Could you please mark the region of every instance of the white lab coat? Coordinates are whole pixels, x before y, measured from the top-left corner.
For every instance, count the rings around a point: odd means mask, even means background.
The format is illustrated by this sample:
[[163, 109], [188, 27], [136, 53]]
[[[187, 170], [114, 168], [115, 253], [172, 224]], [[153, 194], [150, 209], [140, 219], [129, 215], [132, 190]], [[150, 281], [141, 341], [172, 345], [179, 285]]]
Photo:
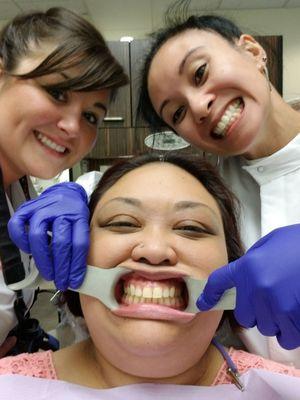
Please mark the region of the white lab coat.
[[[14, 291], [8, 289], [4, 282], [3, 274], [1, 267], [1, 260], [0, 263], [0, 345], [2, 344], [10, 330], [17, 325], [17, 321], [14, 310], [14, 302], [16, 297]], [[26, 201], [26, 199], [21, 186], [19, 182], [17, 182], [12, 185], [11, 189], [12, 201], [7, 198], [10, 211], [11, 215], [13, 214], [15, 209], [24, 202]], [[25, 303], [30, 309], [34, 296], [34, 290], [28, 289], [23, 291]], [[23, 264], [26, 269], [29, 269], [33, 262], [30, 258], [28, 254], [21, 252], [21, 257]], [[28, 179], [28, 184], [30, 195], [32, 198], [36, 197], [36, 194], [30, 179]]]
[[[221, 173], [232, 190], [237, 196], [241, 203], [241, 233], [246, 250], [260, 238], [276, 228], [283, 226], [300, 223], [300, 134], [298, 134], [289, 144], [270, 156], [263, 158], [249, 161], [241, 157], [232, 157], [224, 160], [221, 165]], [[293, 364], [300, 368], [300, 348], [290, 351], [282, 349], [275, 338], [265, 337], [260, 334], [257, 329], [253, 328], [244, 332], [241, 337], [249, 351], [278, 362]]]

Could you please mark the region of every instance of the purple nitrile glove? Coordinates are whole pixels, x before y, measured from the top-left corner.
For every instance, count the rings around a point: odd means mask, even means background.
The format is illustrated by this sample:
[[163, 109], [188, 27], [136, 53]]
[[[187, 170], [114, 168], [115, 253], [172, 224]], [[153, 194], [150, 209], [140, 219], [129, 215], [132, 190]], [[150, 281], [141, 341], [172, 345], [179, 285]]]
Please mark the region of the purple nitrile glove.
[[216, 304], [225, 290], [236, 287], [237, 292], [235, 316], [239, 324], [247, 328], [256, 326], [263, 335], [270, 336], [276, 336], [280, 345], [286, 349], [293, 349], [300, 346], [300, 223], [276, 229], [256, 242], [242, 257], [214, 271], [210, 276], [202, 294], [197, 301], [198, 308], [202, 311], [208, 310]]
[[[19, 207], [9, 222], [8, 229], [11, 238], [22, 251], [32, 254], [41, 275], [45, 280], [54, 280], [56, 287], [61, 290], [65, 290], [69, 287], [74, 289], [80, 286], [84, 278], [86, 267], [86, 261], [89, 244], [89, 210], [87, 205], [88, 199], [83, 187], [73, 182], [65, 182], [48, 187], [38, 198], [26, 202]], [[47, 231], [52, 232], [52, 239], [48, 236]]]

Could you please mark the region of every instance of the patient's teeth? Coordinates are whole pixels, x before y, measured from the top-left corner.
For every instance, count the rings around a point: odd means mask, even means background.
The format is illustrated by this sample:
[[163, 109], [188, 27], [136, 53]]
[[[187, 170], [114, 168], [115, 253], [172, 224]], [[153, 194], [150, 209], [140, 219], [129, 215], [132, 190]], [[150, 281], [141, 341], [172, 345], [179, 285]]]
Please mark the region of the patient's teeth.
[[152, 296], [152, 289], [148, 287], [144, 287], [143, 289], [143, 293], [142, 295], [143, 297], [148, 299], [149, 297], [151, 300]]
[[175, 293], [175, 287], [171, 287], [170, 290], [169, 295], [170, 297], [174, 297]]
[[164, 300], [164, 304], [168, 306], [171, 306], [171, 303], [170, 298], [165, 298]]
[[133, 297], [135, 294], [135, 287], [132, 283], [130, 286], [130, 293]]
[[157, 299], [162, 297], [162, 288], [160, 287], [154, 287], [152, 297], [154, 298], [152, 299]]
[[144, 279], [132, 279], [132, 280], [125, 282], [123, 289], [124, 291], [122, 301], [126, 305], [142, 303], [153, 304], [158, 304], [170, 307], [179, 308], [183, 306], [184, 302], [182, 298], [182, 290], [179, 284], [175, 283], [171, 281], [153, 282], [149, 282]]

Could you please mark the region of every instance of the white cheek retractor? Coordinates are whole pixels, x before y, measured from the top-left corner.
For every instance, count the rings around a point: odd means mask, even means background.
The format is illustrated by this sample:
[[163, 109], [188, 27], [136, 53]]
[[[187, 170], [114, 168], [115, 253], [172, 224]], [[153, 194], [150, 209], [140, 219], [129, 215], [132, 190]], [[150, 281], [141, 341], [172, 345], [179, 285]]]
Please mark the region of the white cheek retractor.
[[[131, 271], [129, 268], [123, 267], [117, 267], [106, 269], [96, 267], [88, 265], [87, 270], [83, 284], [77, 289], [73, 291], [92, 296], [98, 299], [111, 310], [117, 309], [119, 305], [115, 297], [115, 287], [121, 276]], [[207, 281], [208, 280], [201, 280], [190, 277], [184, 277], [188, 292], [189, 298], [188, 306], [183, 312], [196, 313], [200, 312], [196, 305], [196, 301], [203, 290]], [[236, 289], [232, 287], [232, 289], [225, 291], [220, 300], [211, 310], [231, 310], [235, 308], [236, 296]]]
[[[119, 305], [115, 297], [115, 287], [121, 276], [133, 270], [125, 267], [116, 267], [108, 269], [87, 265], [87, 270], [83, 284], [77, 289], [73, 291], [92, 296], [98, 299], [111, 310], [117, 309]], [[187, 308], [183, 311], [191, 313], [196, 313], [200, 312], [196, 305], [196, 301], [203, 290], [207, 281], [208, 280], [201, 280], [191, 277], [184, 277], [188, 292], [189, 298], [189, 302]], [[11, 290], [18, 290], [26, 288], [37, 288], [43, 280], [35, 266], [30, 271], [26, 278], [21, 281], [8, 285]], [[211, 310], [231, 310], [235, 308], [236, 298], [236, 289], [232, 288], [224, 292], [220, 300]]]

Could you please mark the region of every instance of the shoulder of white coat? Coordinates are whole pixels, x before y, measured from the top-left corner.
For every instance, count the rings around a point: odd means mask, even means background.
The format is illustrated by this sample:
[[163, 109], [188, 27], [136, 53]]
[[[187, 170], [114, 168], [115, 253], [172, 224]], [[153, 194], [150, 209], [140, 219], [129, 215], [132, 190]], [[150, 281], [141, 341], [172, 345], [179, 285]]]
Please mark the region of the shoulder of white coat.
[[85, 190], [88, 196], [89, 197], [102, 177], [103, 173], [99, 171], [91, 171], [80, 176], [76, 181], [76, 183], [80, 184]]

